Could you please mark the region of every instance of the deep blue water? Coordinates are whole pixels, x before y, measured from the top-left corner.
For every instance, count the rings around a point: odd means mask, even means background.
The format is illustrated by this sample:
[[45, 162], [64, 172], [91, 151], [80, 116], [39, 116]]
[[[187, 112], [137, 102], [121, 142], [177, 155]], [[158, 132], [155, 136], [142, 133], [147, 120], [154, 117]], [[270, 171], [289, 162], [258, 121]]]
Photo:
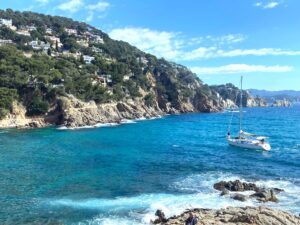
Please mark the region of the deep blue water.
[[[217, 208], [232, 205], [258, 205], [259, 203], [250, 200], [244, 203], [236, 202], [227, 197], [219, 197], [212, 187], [213, 183], [221, 180], [240, 179], [255, 182], [259, 185], [283, 188], [287, 191], [278, 196], [280, 203], [270, 203], [270, 206], [275, 207], [299, 214], [300, 210], [300, 106], [291, 108], [246, 108], [244, 126], [247, 131], [269, 136], [273, 149], [269, 152], [240, 149], [227, 146], [225, 136], [231, 113], [172, 115], [160, 119], [143, 121], [111, 127], [104, 127], [92, 129], [62, 130], [52, 128], [29, 130], [0, 130], [0, 224], [13, 224], [57, 222], [68, 224], [147, 224], [157, 208], [161, 208], [169, 216], [182, 212], [186, 208], [194, 207]], [[232, 129], [237, 131], [238, 122], [236, 113]]]

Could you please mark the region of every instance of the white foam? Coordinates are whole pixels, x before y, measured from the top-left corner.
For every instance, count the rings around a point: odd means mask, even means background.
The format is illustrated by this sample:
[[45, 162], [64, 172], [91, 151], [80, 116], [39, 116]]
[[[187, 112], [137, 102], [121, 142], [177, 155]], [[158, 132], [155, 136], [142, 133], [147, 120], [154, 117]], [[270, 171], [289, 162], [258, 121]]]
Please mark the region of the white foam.
[[[224, 173], [206, 173], [202, 174], [191, 175], [183, 179], [177, 181], [170, 185], [170, 188], [174, 189], [182, 194], [168, 194], [164, 193], [148, 194], [144, 194], [132, 197], [123, 197], [112, 199], [84, 199], [80, 200], [68, 199], [57, 199], [48, 200], [47, 203], [54, 207], [65, 207], [78, 208], [88, 210], [99, 210], [99, 216], [89, 221], [88, 224], [99, 224], [103, 225], [118, 224], [126, 225], [129, 224], [149, 224], [150, 220], [154, 218], [155, 211], [161, 208], [167, 217], [180, 214], [187, 209], [194, 208], [210, 208], [214, 209], [223, 208], [230, 206], [238, 207], [251, 206], [257, 206], [262, 204], [253, 199], [248, 199], [245, 203], [231, 199], [230, 196], [220, 196], [220, 192], [213, 189], [213, 184], [219, 181], [224, 180], [228, 181], [237, 179], [244, 181], [253, 182], [253, 181], [244, 179], [235, 175]], [[273, 187], [282, 188], [286, 191], [276, 195], [280, 203], [268, 203], [264, 205], [288, 211], [294, 213], [299, 213], [300, 209], [300, 187], [291, 181], [283, 180], [269, 180], [267, 181], [254, 181], [260, 187], [275, 188]], [[119, 215], [124, 215], [124, 211], [126, 215], [121, 217]], [[252, 194], [250, 192], [243, 194]]]
[[71, 127], [61, 126], [56, 129], [60, 130], [72, 130], [85, 129], [89, 129], [103, 127], [108, 127], [117, 126], [120, 124], [118, 123], [98, 123], [94, 125], [89, 125], [77, 127]]
[[127, 124], [136, 123], [136, 121], [135, 120], [123, 119], [122, 119], [120, 123], [123, 124]]
[[89, 129], [102, 127], [106, 127], [117, 126], [121, 124], [130, 124], [138, 122], [136, 121], [150, 120], [162, 118], [162, 116], [156, 116], [158, 117], [154, 117], [148, 118], [142, 117], [135, 119], [131, 120], [127, 119], [123, 119], [118, 123], [98, 123], [94, 125], [89, 125], [77, 127], [72, 127], [60, 126], [56, 128], [59, 130], [70, 130], [85, 129]]

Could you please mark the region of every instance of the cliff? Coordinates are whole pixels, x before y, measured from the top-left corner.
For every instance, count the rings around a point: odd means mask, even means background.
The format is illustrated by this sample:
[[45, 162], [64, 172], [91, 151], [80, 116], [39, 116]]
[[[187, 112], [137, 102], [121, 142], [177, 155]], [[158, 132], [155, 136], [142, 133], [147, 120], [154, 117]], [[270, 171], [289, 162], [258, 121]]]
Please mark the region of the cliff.
[[278, 100], [274, 101], [271, 105], [271, 107], [289, 107], [291, 106], [291, 102], [285, 99], [281, 100]]
[[191, 212], [200, 219], [203, 225], [209, 225], [214, 224], [223, 225], [237, 225], [235, 224], [244, 225], [248, 225], [252, 224], [259, 225], [300, 225], [300, 218], [286, 212], [265, 207], [249, 207], [239, 208], [229, 207], [225, 209], [216, 210], [208, 209], [197, 209], [189, 210], [182, 214], [171, 218], [165, 223], [161, 223], [167, 225], [184, 224], [184, 221], [188, 218], [188, 214]]
[[[216, 85], [210, 86], [211, 89], [218, 93], [220, 97], [220, 101], [224, 104], [225, 104], [225, 108], [237, 108], [240, 104], [240, 91], [237, 87], [230, 83], [223, 85]], [[266, 107], [267, 105], [266, 100], [258, 96], [252, 96], [249, 91], [245, 90], [243, 90], [242, 95], [242, 103], [243, 107]]]
[[50, 16], [29, 12], [19, 12], [7, 9], [6, 11], [0, 10], [0, 18], [11, 20], [14, 28], [4, 26], [0, 26], [0, 39], [7, 40], [0, 48], [0, 59], [1, 63], [0, 78], [0, 123], [2, 127], [38, 127], [53, 124], [64, 125], [73, 127], [95, 124], [101, 122], [115, 122], [125, 119], [130, 119], [142, 117], [151, 117], [169, 113], [198, 112], [218, 112], [230, 101], [218, 98], [218, 93], [203, 83], [199, 78], [187, 68], [181, 65], [161, 59], [141, 51], [135, 47], [121, 41], [116, 41], [100, 30], [87, 24], [62, 17]]

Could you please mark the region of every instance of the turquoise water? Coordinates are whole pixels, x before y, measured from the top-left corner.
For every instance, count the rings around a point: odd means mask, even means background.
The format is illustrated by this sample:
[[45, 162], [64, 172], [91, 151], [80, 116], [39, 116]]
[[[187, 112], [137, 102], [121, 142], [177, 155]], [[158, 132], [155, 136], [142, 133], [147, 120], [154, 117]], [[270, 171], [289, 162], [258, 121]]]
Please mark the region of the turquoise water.
[[[156, 209], [160, 208], [169, 216], [182, 212], [186, 208], [196, 207], [217, 208], [229, 206], [258, 205], [260, 204], [251, 200], [242, 203], [234, 201], [227, 197], [219, 197], [219, 193], [212, 188], [213, 183], [222, 180], [239, 179], [255, 182], [260, 186], [284, 188], [285, 192], [279, 195], [279, 204], [269, 203], [269, 206], [275, 207], [299, 214], [300, 210], [300, 107], [292, 108], [261, 108], [245, 109], [245, 126], [247, 131], [270, 136], [273, 149], [269, 152], [239, 149], [227, 146], [225, 136], [231, 113], [172, 115], [160, 119], [140, 121], [116, 126], [91, 129], [63, 130], [52, 128], [29, 130], [0, 130], [0, 137], [0, 210], [0, 224], [13, 224], [57, 222], [68, 224], [147, 224], [152, 217]], [[237, 119], [235, 115], [233, 129], [237, 129]]]

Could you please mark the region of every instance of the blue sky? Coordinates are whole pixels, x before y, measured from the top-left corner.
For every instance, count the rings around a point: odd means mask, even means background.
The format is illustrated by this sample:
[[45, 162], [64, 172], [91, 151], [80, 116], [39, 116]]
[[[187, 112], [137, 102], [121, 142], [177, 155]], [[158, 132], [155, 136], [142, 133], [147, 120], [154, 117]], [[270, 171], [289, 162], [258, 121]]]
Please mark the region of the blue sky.
[[272, 90], [292, 89], [300, 91], [300, 16], [299, 12], [300, 6], [300, 0], [172, 0], [40, 0], [0, 0], [0, 9], [9, 8], [22, 11], [28, 10], [48, 14], [70, 17], [76, 20], [84, 21], [108, 33], [112, 38], [126, 41], [145, 51], [189, 67], [193, 71], [205, 82], [209, 84], [219, 84], [231, 82], [238, 85], [240, 75], [244, 75], [244, 87]]

